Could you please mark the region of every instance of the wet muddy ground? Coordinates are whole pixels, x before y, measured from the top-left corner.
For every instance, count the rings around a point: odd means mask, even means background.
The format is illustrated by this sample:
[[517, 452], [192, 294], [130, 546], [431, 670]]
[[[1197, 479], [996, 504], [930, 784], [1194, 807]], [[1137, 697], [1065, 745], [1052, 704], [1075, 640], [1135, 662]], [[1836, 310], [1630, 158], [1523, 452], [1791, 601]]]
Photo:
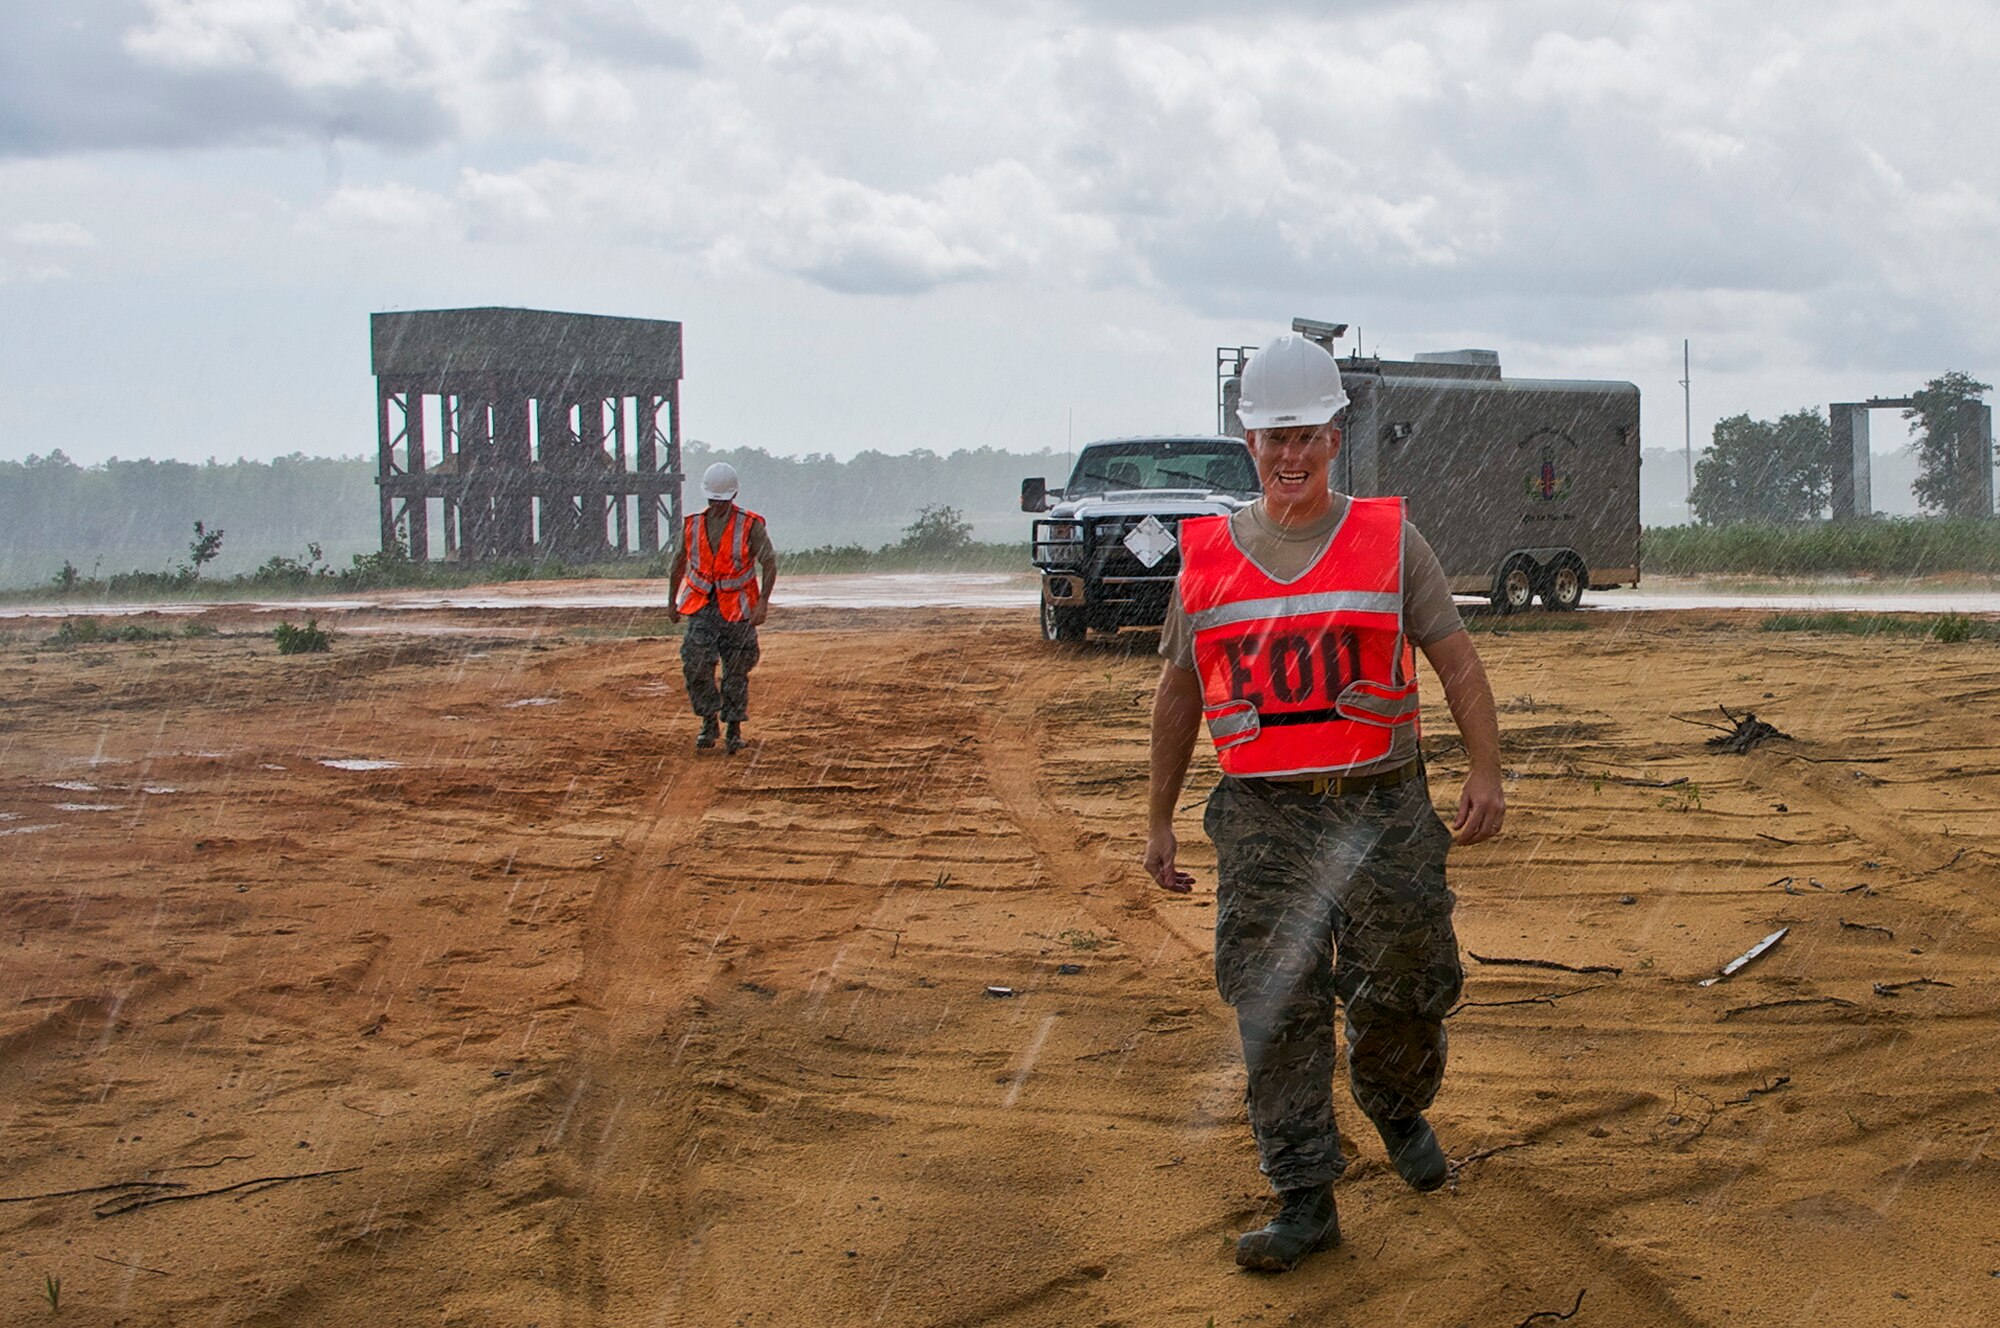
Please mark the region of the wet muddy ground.
[[[664, 581], [528, 581], [455, 589], [366, 592], [352, 595], [246, 600], [235, 604], [132, 602], [0, 602], [0, 629], [77, 615], [124, 617], [158, 612], [173, 615], [231, 610], [281, 614], [373, 612], [406, 625], [436, 613], [534, 611], [657, 614], [666, 597]], [[1700, 609], [1770, 609], [2000, 615], [2000, 584], [1989, 576], [1961, 575], [1917, 579], [1871, 578], [1648, 577], [1642, 586], [1587, 593], [1584, 609], [1609, 612]], [[863, 610], [890, 608], [976, 608], [1000, 611], [1039, 603], [1037, 575], [1026, 572], [878, 573], [785, 576], [782, 602], [793, 608]], [[462, 626], [477, 626], [476, 618], [447, 620]], [[1461, 604], [1478, 605], [1477, 597], [1460, 597]]]
[[[1180, 827], [1195, 894], [1165, 896], [1138, 872], [1152, 637], [1051, 650], [1025, 608], [780, 611], [765, 634], [747, 752], [695, 753], [673, 641], [658, 621], [609, 607], [338, 615], [330, 655], [277, 656], [265, 616], [209, 609], [220, 637], [53, 648], [23, 630], [0, 646], [0, 1321], [36, 1321], [57, 1275], [63, 1322], [128, 1324], [963, 1325], [1500, 1324], [1582, 1303], [1575, 1325], [1966, 1324], [2000, 1321], [2000, 1079], [2000, 645], [1761, 633], [1745, 613], [1598, 614], [1579, 629], [1480, 637], [1503, 712], [1511, 817], [1505, 838], [1452, 856], [1469, 981], [1435, 1122], [1459, 1169], [1445, 1192], [1406, 1191], [1342, 1094], [1355, 1162], [1339, 1189], [1345, 1244], [1282, 1279], [1238, 1273], [1230, 1242], [1272, 1211], [1244, 1125], [1233, 1023], [1210, 985], [1213, 865], [1198, 822], [1213, 763], [1198, 760]], [[1433, 684], [1425, 741], [1439, 802], [1454, 798], [1463, 757]], [[1793, 734], [1739, 757], [1706, 748], [1722, 704]], [[1695, 984], [1779, 927], [1787, 939], [1728, 982]]]

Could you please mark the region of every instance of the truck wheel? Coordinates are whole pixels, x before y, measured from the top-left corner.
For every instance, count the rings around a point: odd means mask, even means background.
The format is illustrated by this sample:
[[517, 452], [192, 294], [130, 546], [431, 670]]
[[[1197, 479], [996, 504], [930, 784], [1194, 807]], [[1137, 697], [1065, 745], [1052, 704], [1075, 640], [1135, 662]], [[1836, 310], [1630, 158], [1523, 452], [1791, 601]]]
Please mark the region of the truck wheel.
[[1518, 557], [1509, 561], [1500, 572], [1490, 596], [1490, 602], [1494, 611], [1504, 615], [1524, 611], [1532, 605], [1536, 592], [1535, 566], [1527, 557]]
[[1556, 611], [1574, 610], [1580, 605], [1587, 582], [1587, 573], [1580, 563], [1572, 558], [1562, 558], [1550, 569], [1539, 591], [1539, 597], [1544, 608]]
[[1044, 600], [1041, 606], [1041, 628], [1045, 640], [1054, 643], [1074, 643], [1083, 641], [1087, 633], [1087, 619], [1084, 609], [1054, 605]]

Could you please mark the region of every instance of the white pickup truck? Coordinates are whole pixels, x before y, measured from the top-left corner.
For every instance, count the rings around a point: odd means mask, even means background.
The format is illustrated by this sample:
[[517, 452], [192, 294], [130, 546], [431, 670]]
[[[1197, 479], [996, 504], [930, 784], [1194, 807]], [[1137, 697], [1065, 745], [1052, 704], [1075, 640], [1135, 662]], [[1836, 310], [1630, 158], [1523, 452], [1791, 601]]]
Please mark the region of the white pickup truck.
[[1033, 523], [1032, 560], [1042, 573], [1041, 624], [1046, 640], [1066, 642], [1081, 640], [1090, 628], [1110, 632], [1126, 626], [1159, 626], [1164, 620], [1180, 567], [1178, 526], [1185, 517], [1230, 513], [1257, 499], [1260, 485], [1242, 440], [1223, 436], [1145, 436], [1099, 441], [1084, 447], [1064, 488], [1051, 491], [1040, 478], [1022, 481], [1022, 510], [1048, 514]]

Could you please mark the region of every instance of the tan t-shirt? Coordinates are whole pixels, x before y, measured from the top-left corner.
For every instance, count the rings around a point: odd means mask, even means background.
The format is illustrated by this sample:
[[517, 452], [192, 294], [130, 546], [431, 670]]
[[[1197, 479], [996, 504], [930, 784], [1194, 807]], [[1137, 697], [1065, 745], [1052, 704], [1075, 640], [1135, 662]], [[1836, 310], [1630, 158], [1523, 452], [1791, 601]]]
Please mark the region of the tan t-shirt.
[[[1303, 574], [1322, 554], [1348, 510], [1349, 497], [1335, 493], [1330, 511], [1318, 521], [1299, 527], [1280, 526], [1266, 515], [1260, 501], [1232, 515], [1229, 528], [1237, 544], [1260, 569], [1277, 581], [1291, 581]], [[1465, 629], [1435, 552], [1406, 518], [1403, 533], [1402, 579], [1404, 632], [1415, 645], [1424, 646]], [[1173, 665], [1195, 671], [1193, 630], [1176, 588], [1163, 628], [1159, 653]], [[1417, 736], [1412, 725], [1397, 726], [1391, 751], [1384, 759], [1356, 769], [1355, 774], [1398, 767], [1417, 755]]]

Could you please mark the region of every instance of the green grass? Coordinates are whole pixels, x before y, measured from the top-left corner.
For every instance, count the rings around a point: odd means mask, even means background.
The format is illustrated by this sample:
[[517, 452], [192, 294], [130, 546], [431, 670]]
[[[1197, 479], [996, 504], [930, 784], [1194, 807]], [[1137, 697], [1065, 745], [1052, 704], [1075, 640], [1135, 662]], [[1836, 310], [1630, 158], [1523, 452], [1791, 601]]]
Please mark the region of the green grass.
[[303, 653], [321, 653], [330, 651], [332, 635], [319, 627], [315, 618], [309, 618], [305, 627], [296, 627], [287, 622], [281, 622], [274, 630], [273, 635], [279, 654], [288, 655]]
[[63, 648], [86, 644], [100, 644], [124, 642], [147, 642], [179, 639], [183, 633], [176, 630], [148, 627], [142, 624], [129, 622], [109, 626], [92, 617], [70, 617], [64, 619], [56, 633], [46, 638], [41, 644], [55, 648]]
[[1948, 572], [2000, 574], [2000, 520], [1880, 518], [1866, 521], [1778, 524], [1694, 525], [1647, 529], [1641, 538], [1644, 572], [1656, 575], [1690, 575], [1732, 573], [1781, 575], [1860, 574], [1906, 577]]
[[1876, 613], [1789, 612], [1770, 615], [1760, 623], [1762, 630], [1772, 632], [1816, 632], [1858, 636], [1882, 636], [1928, 638], [1944, 643], [1956, 643], [1972, 640], [2000, 640], [2000, 623], [1951, 613], [1936, 617]]
[[[193, 578], [173, 573], [132, 572], [0, 591], [0, 598], [10, 602], [88, 602], [217, 601], [254, 597], [278, 599], [348, 593], [377, 589], [453, 589], [534, 580], [662, 580], [669, 571], [666, 555], [586, 564], [520, 560], [478, 564], [422, 562], [377, 554], [355, 558], [355, 566], [337, 572], [325, 569], [310, 573], [296, 565], [277, 574], [267, 570], [229, 578]], [[779, 552], [780, 575], [920, 571], [1031, 571], [1026, 543], [974, 543], [951, 553], [915, 552], [891, 545], [872, 550], [852, 545]]]

